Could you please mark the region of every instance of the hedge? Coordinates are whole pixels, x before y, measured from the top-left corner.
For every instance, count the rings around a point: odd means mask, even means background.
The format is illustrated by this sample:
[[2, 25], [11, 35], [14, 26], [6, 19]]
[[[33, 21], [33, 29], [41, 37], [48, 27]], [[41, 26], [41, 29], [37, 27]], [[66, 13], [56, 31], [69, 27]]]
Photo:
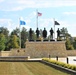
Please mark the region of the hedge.
[[76, 71], [76, 66], [74, 65], [72, 65], [61, 62], [54, 60], [49, 59], [47, 58], [43, 58], [42, 60], [55, 64], [61, 66], [65, 68], [71, 69]]

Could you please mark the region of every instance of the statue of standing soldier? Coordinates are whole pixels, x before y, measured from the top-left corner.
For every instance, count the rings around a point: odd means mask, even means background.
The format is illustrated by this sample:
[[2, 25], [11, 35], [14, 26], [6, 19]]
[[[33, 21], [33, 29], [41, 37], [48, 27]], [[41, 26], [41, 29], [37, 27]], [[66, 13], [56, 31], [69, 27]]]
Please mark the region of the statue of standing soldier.
[[37, 27], [36, 34], [37, 38], [39, 38], [40, 31], [39, 31]]
[[43, 34], [43, 38], [46, 38], [47, 36], [47, 32], [45, 28], [44, 27]]
[[53, 34], [54, 32], [52, 28], [51, 28], [50, 33], [50, 37], [53, 41]]
[[58, 27], [57, 34], [57, 40], [59, 40], [60, 36], [60, 31]]
[[30, 27], [29, 34], [29, 39], [32, 40], [32, 38], [33, 32], [31, 28]]

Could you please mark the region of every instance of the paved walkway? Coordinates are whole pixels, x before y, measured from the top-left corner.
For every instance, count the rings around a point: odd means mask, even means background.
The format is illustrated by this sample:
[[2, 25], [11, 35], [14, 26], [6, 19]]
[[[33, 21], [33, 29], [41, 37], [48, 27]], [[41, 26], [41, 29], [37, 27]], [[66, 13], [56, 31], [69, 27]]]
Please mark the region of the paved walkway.
[[[69, 61], [69, 64], [74, 65], [76, 65], [76, 61], [73, 60], [76, 59], [76, 57], [68, 57]], [[59, 58], [58, 57], [58, 61], [62, 62], [67, 63], [67, 59], [65, 58]], [[27, 59], [30, 60], [42, 60], [42, 58], [29, 58], [31, 59]], [[57, 60], [56, 58], [50, 58], [53, 60]]]
[[42, 58], [30, 58], [32, 59], [27, 59], [30, 60], [42, 60]]

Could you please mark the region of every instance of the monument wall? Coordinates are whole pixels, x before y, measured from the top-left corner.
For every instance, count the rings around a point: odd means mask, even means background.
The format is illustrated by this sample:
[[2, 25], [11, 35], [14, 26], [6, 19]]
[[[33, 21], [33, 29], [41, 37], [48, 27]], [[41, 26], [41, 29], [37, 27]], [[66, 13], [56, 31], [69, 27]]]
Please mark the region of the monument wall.
[[76, 56], [76, 50], [66, 50], [68, 56]]
[[59, 42], [55, 41], [57, 42], [53, 41], [55, 42], [26, 42], [26, 55], [30, 55], [30, 57], [48, 57], [49, 55], [54, 57], [55, 56], [66, 56], [67, 55], [66, 51], [65, 42], [63, 41], [57, 41]]
[[25, 48], [21, 48], [23, 49], [11, 49], [10, 57], [11, 56], [26, 56], [25, 53]]
[[49, 55], [52, 57], [57, 57], [55, 56], [61, 57], [72, 56], [76, 56], [76, 50], [66, 50], [65, 43], [64, 41], [60, 41], [48, 42], [29, 42], [29, 41], [25, 43], [26, 47], [27, 48], [21, 49], [12, 49], [9, 51], [2, 51], [0, 52], [0, 56], [6, 57], [9, 56], [30, 56], [32, 58], [38, 57], [39, 58], [45, 57], [49, 57]]
[[11, 51], [1, 51], [0, 54], [0, 56], [5, 57], [10, 56]]
[[25, 53], [25, 48], [23, 49], [12, 49], [9, 51], [2, 51], [0, 52], [0, 56], [4, 57], [13, 56], [26, 56]]

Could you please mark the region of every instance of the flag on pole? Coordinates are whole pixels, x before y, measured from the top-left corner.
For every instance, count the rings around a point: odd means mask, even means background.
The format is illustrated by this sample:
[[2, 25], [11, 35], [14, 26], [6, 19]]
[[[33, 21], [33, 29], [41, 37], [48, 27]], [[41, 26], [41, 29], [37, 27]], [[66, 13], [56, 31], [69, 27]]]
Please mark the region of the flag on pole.
[[42, 13], [38, 12], [38, 16], [42, 16]]
[[55, 21], [55, 25], [61, 25], [56, 21]]
[[22, 20], [20, 20], [20, 25], [26, 25], [26, 22]]

